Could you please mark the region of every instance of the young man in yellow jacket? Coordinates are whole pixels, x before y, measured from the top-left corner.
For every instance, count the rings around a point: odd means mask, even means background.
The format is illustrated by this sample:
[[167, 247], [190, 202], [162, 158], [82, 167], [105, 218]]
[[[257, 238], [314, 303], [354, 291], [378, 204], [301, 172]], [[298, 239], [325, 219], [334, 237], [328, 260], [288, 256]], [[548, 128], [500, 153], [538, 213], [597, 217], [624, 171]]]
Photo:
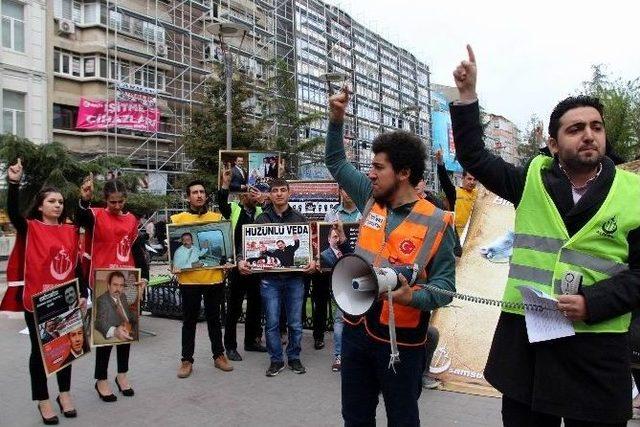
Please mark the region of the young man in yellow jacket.
[[[209, 336], [215, 367], [225, 372], [232, 371], [233, 367], [229, 362], [224, 354], [220, 318], [220, 306], [224, 299], [224, 270], [195, 270], [191, 271], [178, 272], [177, 277], [180, 285], [183, 314], [182, 339], [182, 358], [177, 374], [179, 378], [186, 378], [191, 375], [193, 369], [196, 327], [202, 301], [204, 298], [204, 304]], [[195, 180], [186, 185], [186, 196], [189, 207], [187, 211], [172, 215], [170, 219], [172, 224], [193, 223], [211, 221], [222, 221], [222, 214], [208, 210], [208, 199], [204, 181]]]

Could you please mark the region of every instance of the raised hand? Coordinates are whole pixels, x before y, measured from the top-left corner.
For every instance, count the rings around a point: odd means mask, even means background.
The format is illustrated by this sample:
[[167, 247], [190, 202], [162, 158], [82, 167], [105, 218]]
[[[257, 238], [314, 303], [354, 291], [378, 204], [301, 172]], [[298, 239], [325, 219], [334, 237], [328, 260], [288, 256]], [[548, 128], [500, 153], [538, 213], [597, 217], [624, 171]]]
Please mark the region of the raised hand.
[[339, 92], [329, 97], [329, 117], [331, 122], [338, 123], [343, 123], [347, 108], [349, 100], [349, 90], [346, 85], [339, 91]]
[[453, 73], [455, 83], [458, 89], [460, 97], [460, 101], [468, 102], [475, 101], [477, 97], [476, 89], [477, 73], [476, 59], [473, 50], [470, 45], [467, 45], [468, 60], [463, 60], [456, 68]]
[[223, 165], [222, 178], [222, 188], [225, 189], [229, 189], [232, 177], [232, 169], [230, 163], [227, 163]]
[[281, 178], [285, 176], [286, 170], [286, 165], [284, 157], [279, 159], [278, 170], [278, 177]]
[[11, 182], [15, 183], [19, 183], [20, 182], [23, 175], [23, 168], [20, 157], [18, 158], [15, 164], [9, 166], [7, 170], [7, 179]]
[[438, 165], [442, 165], [444, 164], [443, 157], [442, 149], [438, 149], [435, 154], [436, 161]]
[[90, 173], [83, 181], [80, 187], [80, 196], [83, 201], [90, 201], [93, 196], [94, 184], [93, 173]]

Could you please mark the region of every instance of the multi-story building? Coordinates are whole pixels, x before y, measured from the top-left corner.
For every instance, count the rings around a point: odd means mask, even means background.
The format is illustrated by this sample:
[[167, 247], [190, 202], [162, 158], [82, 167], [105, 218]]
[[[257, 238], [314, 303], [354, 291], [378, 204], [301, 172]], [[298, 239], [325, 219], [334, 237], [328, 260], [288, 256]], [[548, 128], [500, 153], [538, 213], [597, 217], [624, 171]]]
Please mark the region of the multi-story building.
[[485, 144], [487, 148], [510, 163], [516, 164], [520, 164], [520, 158], [517, 151], [517, 147], [521, 142], [521, 136], [520, 131], [515, 124], [501, 115], [491, 114], [487, 114], [488, 123], [485, 129]]
[[2, 32], [2, 42], [0, 48], [0, 104], [2, 108], [2, 121], [0, 125], [0, 132], [13, 134], [27, 138], [37, 143], [47, 142], [47, 112], [48, 106], [46, 68], [46, 14], [47, 6], [45, 0], [1, 0], [0, 9]]
[[292, 53], [291, 7], [279, 0], [189, 0], [181, 1], [147, 0], [53, 0], [49, 9], [50, 30], [48, 36], [51, 112], [51, 139], [63, 142], [72, 151], [90, 156], [103, 155], [117, 155], [126, 157], [135, 169], [147, 171], [171, 185], [173, 176], [190, 170], [190, 162], [184, 153], [182, 137], [189, 125], [192, 110], [202, 105], [207, 78], [212, 76], [213, 64], [224, 62], [224, 52], [217, 34], [212, 34], [212, 23], [233, 22], [245, 27], [244, 37], [224, 40], [234, 59], [234, 68], [248, 76], [257, 89], [264, 86], [268, 70], [267, 62], [288, 51], [276, 37], [276, 28], [280, 29], [285, 40], [289, 26], [288, 45]]
[[[18, 133], [36, 141], [61, 141], [72, 151], [86, 157], [117, 155], [126, 157], [134, 169], [148, 172], [152, 181], [164, 180], [170, 189], [175, 175], [189, 171], [191, 164], [184, 151], [182, 138], [190, 123], [191, 112], [201, 106], [207, 80], [212, 74], [214, 63], [223, 63], [225, 55], [211, 24], [230, 22], [243, 25], [246, 30], [243, 38], [225, 40], [234, 59], [234, 69], [243, 73], [255, 89], [255, 104], [278, 89], [267, 85], [276, 64], [284, 63], [297, 88], [297, 93], [274, 95], [295, 97], [300, 116], [318, 110], [326, 117], [328, 83], [320, 76], [327, 72], [343, 72], [354, 92], [345, 134], [349, 157], [358, 166], [370, 164], [371, 142], [379, 132], [400, 129], [415, 131], [430, 146], [430, 109], [429, 68], [410, 53], [374, 33], [339, 9], [317, 0], [55, 0], [48, 1], [1, 0], [2, 6], [3, 45], [1, 86], [3, 90], [3, 131]], [[300, 138], [323, 135], [327, 128], [326, 118], [301, 131]], [[323, 164], [320, 153], [305, 158]], [[431, 166], [426, 178], [433, 183], [434, 172]], [[275, 122], [267, 132], [279, 132]]]
[[[345, 142], [348, 158], [359, 167], [368, 167], [371, 160], [371, 142], [380, 132], [404, 129], [417, 133], [424, 141], [426, 146], [430, 148], [430, 75], [428, 66], [418, 60], [409, 52], [393, 44], [356, 21], [340, 9], [318, 0], [295, 0], [295, 21], [296, 67], [299, 113], [303, 114], [314, 111], [326, 112], [328, 86], [322, 75], [329, 72], [342, 73], [348, 76], [346, 80], [354, 93], [345, 125]], [[323, 136], [327, 128], [327, 119], [322, 119], [303, 131], [300, 137]], [[429, 185], [435, 183], [432, 162], [430, 160], [427, 178]], [[312, 161], [300, 169], [310, 169], [317, 173]]]

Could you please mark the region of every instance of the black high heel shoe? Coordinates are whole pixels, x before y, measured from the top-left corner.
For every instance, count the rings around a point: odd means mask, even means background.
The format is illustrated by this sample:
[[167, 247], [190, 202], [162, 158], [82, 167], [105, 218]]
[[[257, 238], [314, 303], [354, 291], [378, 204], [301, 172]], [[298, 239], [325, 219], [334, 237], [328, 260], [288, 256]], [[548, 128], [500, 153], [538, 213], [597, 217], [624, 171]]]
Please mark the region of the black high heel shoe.
[[59, 420], [58, 416], [54, 415], [53, 417], [49, 418], [45, 418], [42, 412], [42, 410], [39, 404], [38, 403], [37, 408], [41, 416], [44, 425], [57, 425], [59, 424]]
[[77, 413], [76, 409], [74, 409], [66, 411], [64, 410], [60, 400], [60, 396], [59, 395], [56, 399], [57, 404], [58, 402], [59, 407], [65, 418], [73, 418], [77, 417]]
[[97, 381], [96, 381], [95, 385], [95, 389], [100, 399], [105, 402], [113, 402], [117, 401], [117, 397], [114, 394], [104, 395], [101, 394], [98, 388]]
[[134, 391], [131, 387], [123, 390], [120, 385], [116, 376], [115, 381], [115, 382], [120, 392], [125, 396], [130, 397], [134, 396]]

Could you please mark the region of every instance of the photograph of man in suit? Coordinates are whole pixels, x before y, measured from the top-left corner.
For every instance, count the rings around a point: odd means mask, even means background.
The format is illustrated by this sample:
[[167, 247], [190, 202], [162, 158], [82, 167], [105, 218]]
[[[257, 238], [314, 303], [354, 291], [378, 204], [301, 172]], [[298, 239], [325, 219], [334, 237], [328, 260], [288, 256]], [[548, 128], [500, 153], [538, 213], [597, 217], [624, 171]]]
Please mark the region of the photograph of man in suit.
[[94, 327], [96, 331], [100, 332], [105, 339], [110, 339], [114, 338], [121, 341], [130, 341], [134, 340], [132, 331], [136, 329], [137, 317], [131, 310], [124, 291], [125, 281], [125, 277], [123, 273], [119, 271], [112, 271], [107, 278], [107, 291], [98, 297], [96, 301], [96, 315]]
[[84, 354], [84, 349], [85, 343], [83, 327], [81, 323], [77, 328], [71, 331], [66, 335], [69, 340], [70, 348], [70, 352], [68, 356], [65, 360], [63, 364], [64, 365], [72, 362], [76, 359]]
[[353, 248], [351, 248], [345, 234], [341, 224], [332, 224], [327, 239], [329, 246], [320, 253], [320, 262], [321, 268], [332, 268], [338, 260], [345, 254], [353, 252]]
[[233, 192], [246, 191], [247, 189], [247, 182], [248, 174], [244, 167], [244, 157], [240, 156], [236, 156], [235, 163], [231, 171], [232, 173], [231, 182], [229, 186], [229, 190]]
[[268, 157], [268, 168], [266, 174], [265, 172], [265, 177], [274, 179], [279, 177], [278, 176], [278, 170], [277, 157], [275, 156], [272, 156]]

